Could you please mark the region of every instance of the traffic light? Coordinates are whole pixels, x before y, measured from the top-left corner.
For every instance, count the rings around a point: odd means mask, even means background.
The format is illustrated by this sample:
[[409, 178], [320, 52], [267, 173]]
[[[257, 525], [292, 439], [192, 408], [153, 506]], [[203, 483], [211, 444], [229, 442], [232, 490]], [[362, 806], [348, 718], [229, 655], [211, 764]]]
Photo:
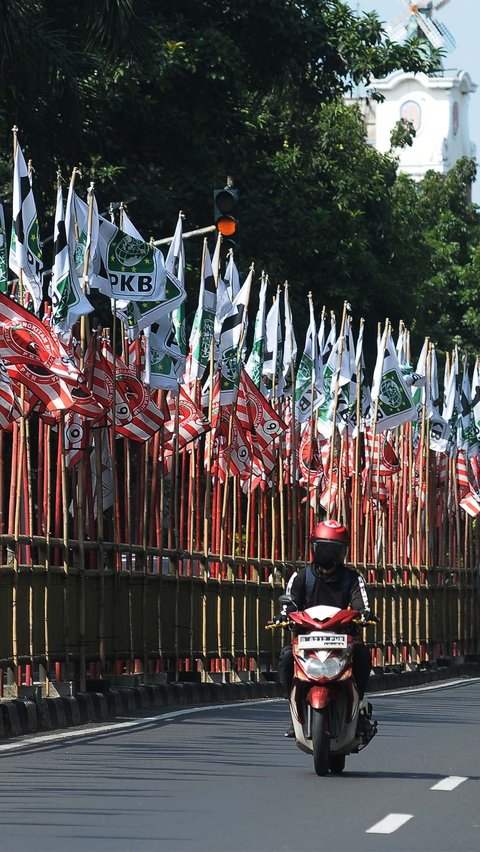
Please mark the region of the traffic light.
[[218, 189], [214, 190], [214, 213], [215, 225], [218, 231], [224, 237], [224, 243], [233, 247], [238, 243], [238, 191], [228, 186], [222, 189]]

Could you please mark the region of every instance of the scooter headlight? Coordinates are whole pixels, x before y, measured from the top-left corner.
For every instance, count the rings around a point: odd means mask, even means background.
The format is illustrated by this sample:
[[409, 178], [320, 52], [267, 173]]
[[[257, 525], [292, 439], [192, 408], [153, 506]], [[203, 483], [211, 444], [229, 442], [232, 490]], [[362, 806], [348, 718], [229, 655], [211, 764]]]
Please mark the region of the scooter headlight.
[[339, 655], [330, 657], [323, 661], [314, 656], [311, 656], [306, 659], [304, 665], [305, 671], [308, 676], [312, 678], [318, 678], [322, 677], [330, 679], [338, 676], [344, 667], [345, 663], [345, 659], [344, 655]]

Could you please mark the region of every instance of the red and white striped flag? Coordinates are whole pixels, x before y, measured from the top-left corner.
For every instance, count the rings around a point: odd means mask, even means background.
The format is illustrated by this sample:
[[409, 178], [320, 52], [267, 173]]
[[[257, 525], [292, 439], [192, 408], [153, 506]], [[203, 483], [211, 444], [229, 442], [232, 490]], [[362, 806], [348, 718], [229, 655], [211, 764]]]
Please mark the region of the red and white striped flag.
[[302, 478], [299, 484], [317, 488], [320, 484], [323, 472], [323, 466], [318, 437], [312, 439], [312, 434], [311, 419], [304, 424], [299, 451], [299, 461]]
[[266, 447], [286, 430], [287, 426], [255, 384], [243, 367], [242, 367], [236, 406], [237, 415], [243, 427], [255, 435], [257, 443], [262, 447]]
[[[113, 404], [114, 390], [113, 375], [109, 364], [102, 351], [102, 343], [95, 332], [91, 337], [85, 355], [85, 360], [84, 369], [88, 385], [90, 387], [95, 398], [104, 410], [105, 414], [111, 409]], [[122, 401], [117, 391], [117, 405]]]
[[64, 380], [67, 384], [75, 386], [85, 383], [85, 378], [65, 349], [53, 335], [48, 327], [38, 319], [12, 300], [0, 293], [0, 356], [7, 366], [13, 364], [20, 364], [46, 371]]
[[472, 517], [477, 517], [478, 514], [480, 514], [480, 494], [470, 491], [461, 499], [459, 504], [461, 508], [463, 508], [466, 513]]
[[[196, 405], [188, 395], [184, 388], [180, 386], [180, 394], [178, 402], [178, 439], [180, 448], [197, 439], [203, 434], [210, 430], [210, 426], [208, 420], [203, 414], [202, 410]], [[176, 398], [173, 394], [169, 394], [168, 401], [168, 408], [170, 416], [167, 432], [167, 440], [165, 444], [165, 452], [173, 452], [174, 429], [176, 404]]]
[[[398, 457], [392, 444], [388, 437], [388, 433], [381, 433], [376, 435], [375, 440], [375, 447], [373, 455], [373, 476], [392, 476], [400, 471], [400, 463]], [[365, 450], [365, 468], [367, 471], [372, 462], [372, 448], [373, 430], [369, 428], [364, 432], [365, 438], [364, 444]]]
[[38, 397], [48, 410], [52, 412], [57, 411], [67, 410], [72, 407], [74, 401], [67, 384], [56, 376], [48, 371], [29, 364], [11, 364], [7, 366], [7, 370], [10, 377], [26, 387], [34, 397]]
[[230, 441], [220, 438], [216, 446], [216, 460], [211, 470], [219, 477], [219, 481], [223, 482], [229, 476], [245, 476], [250, 473], [252, 460], [252, 448], [244, 429], [235, 414], [227, 415], [224, 411], [223, 418], [225, 420], [224, 427], [229, 435]]
[[328, 512], [329, 516], [334, 516], [337, 509], [338, 485], [338, 478], [337, 471], [334, 469], [331, 485], [328, 481], [319, 499], [320, 505]]
[[[147, 387], [125, 366], [117, 374], [116, 380], [118, 391], [128, 406], [127, 416], [123, 418], [124, 406], [115, 412], [116, 430], [124, 436], [139, 442], [144, 442], [154, 435], [164, 423], [164, 413], [159, 409]], [[111, 423], [114, 419], [107, 414], [107, 418]]]
[[19, 399], [17, 397], [13, 384], [3, 363], [0, 358], [0, 429], [5, 429], [9, 427], [11, 423], [22, 415], [22, 411]]
[[465, 453], [463, 450], [458, 450], [456, 462], [456, 473], [457, 483], [460, 488], [465, 488], [469, 489], [470, 486], [468, 474], [468, 468]]

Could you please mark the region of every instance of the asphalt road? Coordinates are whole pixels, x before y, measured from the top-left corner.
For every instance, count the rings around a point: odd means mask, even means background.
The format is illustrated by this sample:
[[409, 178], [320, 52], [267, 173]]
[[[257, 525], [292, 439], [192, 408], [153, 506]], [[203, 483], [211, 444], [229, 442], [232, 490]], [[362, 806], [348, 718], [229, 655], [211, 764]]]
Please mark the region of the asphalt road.
[[275, 700], [210, 709], [173, 711], [166, 717], [98, 734], [84, 731], [74, 739], [42, 738], [0, 744], [0, 782], [1, 798], [0, 849], [4, 852], [60, 852], [138, 852], [269, 852], [275, 850], [401, 852], [477, 852], [480, 848], [480, 680], [372, 698], [379, 723], [379, 734], [361, 754], [348, 758], [346, 772], [340, 777], [317, 778], [310, 758], [282, 735], [288, 720], [286, 701]]

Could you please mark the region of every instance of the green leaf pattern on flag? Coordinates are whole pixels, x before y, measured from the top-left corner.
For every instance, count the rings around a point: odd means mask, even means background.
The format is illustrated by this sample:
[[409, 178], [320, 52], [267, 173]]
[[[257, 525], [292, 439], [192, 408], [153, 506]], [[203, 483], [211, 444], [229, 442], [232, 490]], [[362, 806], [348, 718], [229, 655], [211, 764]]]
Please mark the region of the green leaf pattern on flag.
[[379, 398], [380, 402], [377, 421], [380, 422], [384, 417], [388, 417], [408, 410], [412, 407], [411, 402], [401, 383], [398, 375], [395, 370], [391, 370], [382, 375]]
[[378, 352], [372, 387], [372, 403], [377, 403], [376, 410], [376, 427], [379, 432], [392, 428], [408, 421], [414, 421], [418, 415], [413, 402], [411, 394], [403, 379], [395, 348], [391, 336], [390, 331], [386, 329]]

